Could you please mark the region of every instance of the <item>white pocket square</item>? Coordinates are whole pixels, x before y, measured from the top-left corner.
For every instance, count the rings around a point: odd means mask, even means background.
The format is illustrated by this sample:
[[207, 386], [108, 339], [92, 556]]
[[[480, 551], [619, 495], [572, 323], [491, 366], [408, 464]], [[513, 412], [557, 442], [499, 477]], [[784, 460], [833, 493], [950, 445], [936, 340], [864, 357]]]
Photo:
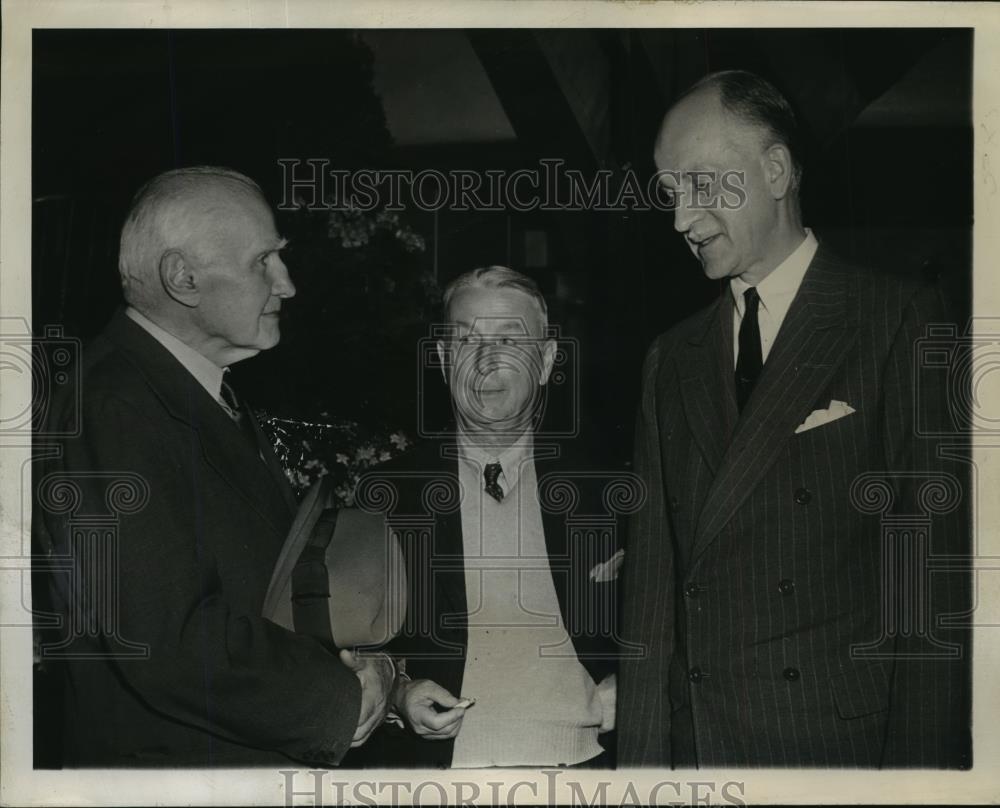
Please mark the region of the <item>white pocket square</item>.
[[601, 583], [610, 582], [616, 580], [619, 574], [624, 558], [624, 550], [618, 550], [611, 558], [594, 566], [588, 577], [596, 583]]
[[795, 434], [807, 431], [847, 416], [856, 410], [845, 402], [835, 400], [831, 400], [829, 407], [825, 409], [818, 409], [809, 414], [805, 421], [795, 429]]

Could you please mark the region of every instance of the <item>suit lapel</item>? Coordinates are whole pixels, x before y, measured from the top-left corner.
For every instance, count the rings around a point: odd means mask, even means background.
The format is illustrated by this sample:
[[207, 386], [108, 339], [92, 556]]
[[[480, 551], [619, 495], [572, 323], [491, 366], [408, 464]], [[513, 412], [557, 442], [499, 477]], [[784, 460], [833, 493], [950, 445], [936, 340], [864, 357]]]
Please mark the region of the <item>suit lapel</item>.
[[[588, 512], [587, 489], [580, 473], [582, 465], [567, 462], [561, 455], [562, 447], [535, 443], [533, 450], [537, 499], [540, 511], [550, 579], [554, 588], [563, 626], [569, 636], [573, 652], [577, 653], [574, 624], [586, 614], [588, 604], [579, 588], [579, 575], [575, 567], [583, 548], [571, 540], [571, 520]], [[565, 491], [568, 486], [574, 493], [571, 507], [565, 507], [569, 500], [564, 501], [556, 491]], [[549, 652], [564, 654], [570, 649], [560, 645]], [[571, 609], [578, 610], [579, 614], [571, 614]]]
[[719, 533], [774, 462], [797, 427], [817, 404], [817, 398], [857, 336], [855, 291], [852, 275], [842, 270], [820, 248], [803, 279], [802, 284], [788, 312], [757, 384], [739, 420], [701, 512], [693, 550], [693, 564]]
[[240, 430], [219, 407], [215, 405], [203, 389], [199, 391], [214, 409], [194, 400], [197, 395], [192, 395], [191, 423], [196, 428], [201, 444], [205, 461], [219, 473], [244, 499], [251, 508], [278, 533], [283, 536], [286, 531], [287, 516], [294, 513], [284, 496], [284, 489], [289, 484], [283, 479], [279, 481], [261, 461]]
[[708, 310], [702, 327], [689, 340], [685, 350], [678, 360], [681, 395], [686, 419], [693, 436], [713, 474], [717, 473], [737, 418], [733, 377], [732, 319], [733, 313], [732, 298], [727, 288], [716, 304]]
[[286, 475], [274, 451], [273, 447], [251, 408], [247, 407], [246, 411], [256, 437], [262, 460], [275, 481], [276, 486], [291, 514], [295, 514], [298, 509], [298, 501], [288, 482]]
[[[432, 555], [432, 562], [436, 570], [434, 574], [448, 607], [447, 612], [459, 616], [463, 627], [467, 626], [467, 600], [465, 582], [464, 548], [462, 532], [461, 506], [440, 512], [435, 516]], [[440, 445], [432, 468], [438, 468], [459, 486], [458, 445]]]
[[[614, 670], [612, 659], [614, 651], [610, 641], [617, 617], [617, 586], [591, 581], [590, 575], [596, 565], [610, 560], [618, 546], [618, 522], [614, 515], [614, 505], [605, 500], [615, 475], [605, 472], [594, 472], [592, 463], [585, 457], [565, 457], [562, 446], [536, 444], [534, 450], [535, 470], [548, 564], [563, 624], [574, 652], [595, 683]], [[571, 501], [555, 491], [561, 480], [575, 491]], [[569, 652], [568, 646], [551, 650], [560, 654]]]
[[[245, 501], [254, 512], [279, 535], [284, 535], [287, 518], [287, 505], [282, 488], [254, 454], [252, 448], [239, 429], [203, 387], [166, 348], [120, 310], [110, 324], [105, 334], [141, 373], [158, 399], [173, 417], [185, 423], [195, 431], [205, 460]], [[287, 481], [280, 481], [287, 488]]]
[[564, 509], [549, 507], [549, 503], [543, 501], [542, 489], [547, 475], [563, 471], [564, 464], [559, 463], [559, 447], [535, 444], [533, 451], [538, 499], [546, 548], [550, 570], [565, 625], [569, 625], [567, 612], [568, 576], [565, 572], [571, 551], [567, 526], [567, 518], [570, 514]]

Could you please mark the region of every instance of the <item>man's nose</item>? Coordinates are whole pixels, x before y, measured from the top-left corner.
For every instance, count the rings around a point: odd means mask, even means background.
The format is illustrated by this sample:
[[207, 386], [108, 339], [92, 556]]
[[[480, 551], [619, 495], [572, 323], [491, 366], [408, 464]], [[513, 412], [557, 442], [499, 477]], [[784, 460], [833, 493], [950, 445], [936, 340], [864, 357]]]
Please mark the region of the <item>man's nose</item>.
[[481, 374], [487, 373], [495, 363], [494, 355], [496, 347], [496, 341], [488, 338], [482, 338], [476, 347], [475, 362], [476, 370]]
[[682, 234], [686, 234], [698, 219], [702, 211], [691, 204], [690, 198], [690, 194], [683, 193], [678, 195], [679, 197], [674, 213], [674, 226], [676, 231]]
[[272, 294], [280, 298], [286, 299], [293, 297], [296, 293], [296, 289], [292, 281], [287, 267], [279, 256], [275, 256], [272, 272]]

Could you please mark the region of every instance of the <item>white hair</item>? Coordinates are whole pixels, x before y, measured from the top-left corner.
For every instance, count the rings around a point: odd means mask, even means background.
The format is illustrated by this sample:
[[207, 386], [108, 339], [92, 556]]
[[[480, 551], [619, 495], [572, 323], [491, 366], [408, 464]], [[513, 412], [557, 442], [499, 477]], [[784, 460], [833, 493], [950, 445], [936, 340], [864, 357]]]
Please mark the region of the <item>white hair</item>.
[[535, 281], [525, 274], [504, 266], [494, 265], [472, 270], [461, 275], [451, 281], [446, 287], [443, 293], [443, 311], [447, 318], [451, 300], [458, 290], [468, 287], [478, 287], [491, 289], [506, 288], [518, 290], [531, 298], [539, 312], [543, 335], [547, 329], [548, 323], [547, 304]]
[[125, 300], [136, 309], [147, 312], [157, 306], [159, 301], [159, 263], [165, 252], [186, 242], [194, 227], [192, 203], [197, 196], [226, 184], [264, 199], [260, 187], [247, 176], [228, 168], [209, 166], [194, 166], [168, 171], [158, 175], [142, 186], [133, 199], [121, 232], [118, 267]]

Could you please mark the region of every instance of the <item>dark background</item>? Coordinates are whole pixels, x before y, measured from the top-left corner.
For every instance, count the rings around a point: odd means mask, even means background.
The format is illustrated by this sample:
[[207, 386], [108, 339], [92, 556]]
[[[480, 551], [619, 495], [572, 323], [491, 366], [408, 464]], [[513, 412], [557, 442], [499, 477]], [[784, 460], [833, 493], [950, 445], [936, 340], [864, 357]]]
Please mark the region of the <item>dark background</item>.
[[[327, 158], [333, 168], [537, 169], [542, 158], [560, 158], [589, 177], [599, 168], [612, 171], [614, 189], [629, 168], [644, 178], [653, 173], [652, 144], [662, 113], [684, 88], [710, 70], [748, 68], [772, 80], [796, 106], [806, 135], [805, 222], [842, 255], [889, 271], [941, 278], [967, 316], [971, 295], [972, 173], [972, 30], [889, 29], [885, 30], [312, 30], [34, 30], [32, 164], [33, 322], [36, 335], [57, 324], [67, 335], [87, 339], [99, 332], [121, 301], [116, 265], [118, 234], [131, 196], [146, 179], [173, 167], [205, 163], [231, 166], [255, 178], [275, 204], [283, 195], [280, 159]], [[440, 424], [448, 417], [447, 395], [433, 372], [421, 371], [418, 343], [435, 317], [441, 288], [454, 276], [478, 266], [500, 263], [531, 273], [550, 300], [550, 319], [573, 341], [578, 373], [552, 388], [553, 413], [578, 411], [582, 442], [599, 463], [627, 466], [643, 354], [654, 336], [707, 303], [722, 287], [706, 280], [666, 213], [443, 211], [435, 214], [409, 210], [358, 246], [343, 246], [328, 212], [278, 212], [279, 229], [293, 242], [285, 257], [299, 292], [283, 309], [282, 344], [234, 369], [248, 399], [290, 424], [330, 425], [331, 452], [365, 447], [363, 432], [418, 436], [418, 383], [426, 382], [426, 426]], [[35, 683], [35, 766], [58, 766], [58, 689], [42, 674]], [[408, 249], [392, 234], [399, 226], [423, 237], [424, 250]]]
[[[736, 67], [752, 69], [772, 80], [797, 107], [808, 141], [804, 203], [807, 225], [846, 256], [894, 271], [939, 276], [968, 305], [972, 218], [971, 31], [966, 29], [822, 30], [283, 30], [167, 31], [35, 30], [33, 46], [33, 298], [35, 330], [60, 323], [69, 335], [89, 338], [99, 331], [120, 301], [116, 264], [118, 232], [130, 197], [146, 178], [172, 167], [201, 163], [229, 165], [257, 179], [275, 204], [282, 198], [280, 158], [328, 158], [333, 168], [537, 168], [540, 158], [561, 158], [588, 176], [599, 167], [613, 171], [612, 187], [629, 167], [645, 178], [654, 171], [650, 147], [663, 112], [681, 90], [708, 71]], [[279, 213], [279, 228], [293, 240], [287, 259], [299, 295], [286, 306], [282, 345], [235, 369], [248, 397], [271, 414], [314, 420], [344, 420], [417, 434], [418, 341], [427, 331], [440, 289], [450, 278], [479, 265], [504, 263], [534, 275], [551, 301], [551, 320], [578, 343], [581, 434], [603, 461], [627, 464], [641, 359], [652, 338], [711, 299], [720, 288], [705, 279], [665, 213], [405, 211], [401, 221], [425, 239], [424, 251], [408, 253], [384, 232], [362, 248], [346, 249], [326, 237], [328, 214]], [[428, 409], [439, 421], [448, 413], [443, 387], [429, 384]]]

